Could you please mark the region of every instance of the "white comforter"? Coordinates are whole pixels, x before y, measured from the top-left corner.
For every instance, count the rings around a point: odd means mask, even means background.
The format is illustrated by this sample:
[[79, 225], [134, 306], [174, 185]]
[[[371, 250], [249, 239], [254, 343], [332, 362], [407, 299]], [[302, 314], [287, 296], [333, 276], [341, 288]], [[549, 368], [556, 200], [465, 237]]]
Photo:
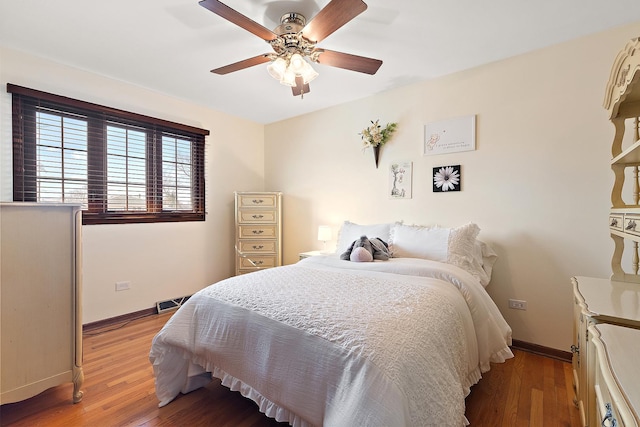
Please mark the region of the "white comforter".
[[156, 392], [162, 407], [178, 395], [207, 384], [213, 376], [221, 379], [223, 384], [254, 400], [266, 415], [295, 426], [389, 426], [466, 425], [464, 399], [470, 388], [489, 367], [489, 362], [501, 362], [510, 357], [511, 330], [484, 289], [474, 277], [457, 267], [437, 262], [406, 258], [370, 263], [355, 263], [328, 256], [307, 258], [294, 265], [274, 268], [228, 279], [201, 290], [177, 311], [153, 340], [150, 356], [156, 378]]

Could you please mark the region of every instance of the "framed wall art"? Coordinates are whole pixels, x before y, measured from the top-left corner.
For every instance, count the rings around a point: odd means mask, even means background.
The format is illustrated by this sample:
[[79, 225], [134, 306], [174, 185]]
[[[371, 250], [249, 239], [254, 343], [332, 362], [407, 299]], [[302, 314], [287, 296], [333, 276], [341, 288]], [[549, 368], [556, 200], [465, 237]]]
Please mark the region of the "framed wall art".
[[389, 194], [391, 199], [408, 199], [412, 198], [412, 162], [395, 162], [390, 165], [389, 172]]
[[460, 191], [461, 187], [461, 170], [460, 165], [453, 165], [449, 166], [433, 167], [433, 192], [437, 192]]
[[433, 155], [475, 150], [476, 124], [476, 115], [470, 115], [429, 123], [425, 125], [425, 129], [423, 149], [423, 155]]

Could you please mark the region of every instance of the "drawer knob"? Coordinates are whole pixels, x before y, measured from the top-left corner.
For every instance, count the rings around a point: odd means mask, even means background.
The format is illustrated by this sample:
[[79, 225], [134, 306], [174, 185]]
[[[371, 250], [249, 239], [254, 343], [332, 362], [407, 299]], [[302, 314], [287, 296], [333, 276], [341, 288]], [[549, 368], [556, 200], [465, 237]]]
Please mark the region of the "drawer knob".
[[264, 233], [264, 230], [253, 230], [253, 232], [252, 230], [253, 234], [260, 234]]
[[614, 217], [611, 221], [610, 226], [613, 227], [617, 227], [618, 225], [618, 220], [615, 218]]
[[262, 245], [254, 245], [251, 247], [255, 250], [259, 250], [264, 248], [264, 246]]
[[615, 418], [613, 417], [612, 412], [611, 404], [610, 403], [606, 403], [605, 407], [606, 409], [606, 413], [601, 423], [601, 427], [617, 427], [617, 422]]
[[571, 345], [571, 352], [574, 353], [578, 353], [578, 355], [580, 351], [579, 350], [579, 346], [573, 345]]
[[253, 215], [252, 217], [255, 219], [262, 219], [263, 217], [263, 215]]
[[256, 204], [260, 204], [264, 202], [264, 200], [262, 199], [254, 199], [253, 198], [252, 203]]
[[630, 220], [626, 227], [624, 228], [627, 230], [634, 230], [635, 232], [636, 224], [635, 220]]

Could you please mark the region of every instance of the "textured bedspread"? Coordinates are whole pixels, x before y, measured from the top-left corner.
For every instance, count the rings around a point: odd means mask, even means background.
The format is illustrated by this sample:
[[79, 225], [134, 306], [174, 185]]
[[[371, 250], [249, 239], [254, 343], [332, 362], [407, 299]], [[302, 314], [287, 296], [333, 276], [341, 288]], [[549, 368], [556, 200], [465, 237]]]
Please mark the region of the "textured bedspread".
[[453, 266], [428, 261], [409, 259], [357, 264], [328, 257], [313, 257], [290, 266], [275, 268], [225, 280], [198, 292], [171, 319], [154, 340], [150, 355], [156, 377], [156, 391], [162, 407], [180, 392], [187, 392], [208, 382], [213, 374], [229, 387], [254, 400], [267, 415], [293, 425], [376, 426], [464, 425], [464, 399], [470, 388], [489, 367], [489, 361], [500, 362], [509, 356], [510, 330], [480, 284], [469, 274]]

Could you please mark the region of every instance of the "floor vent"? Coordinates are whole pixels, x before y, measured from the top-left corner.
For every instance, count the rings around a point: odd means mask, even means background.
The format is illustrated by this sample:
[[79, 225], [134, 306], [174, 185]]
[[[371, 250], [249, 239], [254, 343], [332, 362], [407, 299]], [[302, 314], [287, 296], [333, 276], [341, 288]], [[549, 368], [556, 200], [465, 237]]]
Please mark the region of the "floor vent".
[[191, 297], [189, 296], [181, 297], [169, 300], [158, 302], [156, 303], [158, 314], [164, 313], [170, 311], [176, 310]]

